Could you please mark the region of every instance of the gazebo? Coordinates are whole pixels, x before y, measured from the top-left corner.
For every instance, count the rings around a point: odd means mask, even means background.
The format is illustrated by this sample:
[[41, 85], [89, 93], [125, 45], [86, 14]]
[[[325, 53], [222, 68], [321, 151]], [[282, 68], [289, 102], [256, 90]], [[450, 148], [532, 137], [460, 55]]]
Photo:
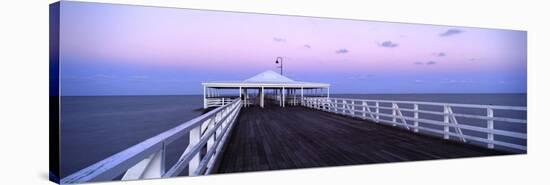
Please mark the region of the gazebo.
[[[208, 82], [202, 83], [203, 87], [203, 98], [204, 108], [215, 107], [224, 105], [238, 98], [242, 99], [245, 107], [253, 105], [258, 105], [263, 108], [265, 105], [265, 100], [268, 99], [277, 101], [281, 107], [285, 107], [286, 104], [295, 105], [302, 101], [304, 96], [329, 97], [330, 95], [330, 84], [322, 83], [302, 82], [293, 80], [287, 77], [270, 70], [269, 70], [242, 81]], [[238, 90], [239, 97], [235, 96], [221, 95], [220, 90], [228, 90], [226, 89]]]

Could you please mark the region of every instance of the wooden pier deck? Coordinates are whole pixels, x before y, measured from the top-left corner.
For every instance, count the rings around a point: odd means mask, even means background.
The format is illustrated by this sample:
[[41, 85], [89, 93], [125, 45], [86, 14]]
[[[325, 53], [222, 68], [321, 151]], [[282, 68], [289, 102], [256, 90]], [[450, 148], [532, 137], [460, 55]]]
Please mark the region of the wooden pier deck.
[[507, 153], [459, 143], [429, 136], [420, 135], [404, 130], [363, 120], [310, 109], [300, 106], [283, 108], [275, 106], [269, 106], [264, 108], [254, 107], [242, 109], [233, 131], [220, 162], [217, 173], [222, 173], [302, 168], [362, 164], [440, 159], [502, 155], [506, 155]]

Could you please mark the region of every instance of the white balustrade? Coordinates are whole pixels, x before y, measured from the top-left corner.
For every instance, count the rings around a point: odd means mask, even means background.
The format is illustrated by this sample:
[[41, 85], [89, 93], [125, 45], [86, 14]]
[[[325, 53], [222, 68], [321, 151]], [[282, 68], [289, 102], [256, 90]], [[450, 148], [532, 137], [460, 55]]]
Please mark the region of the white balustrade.
[[[220, 157], [219, 155], [224, 145], [242, 106], [240, 98], [230, 102], [223, 98], [221, 100], [221, 106], [187, 122], [181, 124], [176, 127], [159, 134], [83, 169], [76, 172], [62, 179], [60, 184], [111, 180], [122, 175], [122, 180], [128, 180], [177, 176], [182, 173], [184, 169], [189, 169], [188, 174], [192, 176], [212, 173], [213, 169]], [[176, 163], [168, 168], [166, 168], [165, 158], [167, 145], [186, 136], [189, 137], [189, 144]], [[207, 153], [200, 153], [205, 149]]]
[[[303, 101], [306, 106], [312, 108], [333, 113], [369, 120], [374, 122], [397, 126], [410, 130], [416, 133], [423, 132], [426, 134], [439, 134], [445, 139], [451, 139], [460, 141], [466, 143], [474, 143], [469, 141], [473, 141], [484, 144], [488, 148], [492, 149], [498, 146], [524, 151], [528, 150], [525, 144], [520, 144], [506, 140], [496, 140], [495, 135], [503, 136], [518, 139], [526, 143], [527, 138], [527, 134], [523, 132], [507, 130], [503, 130], [495, 127], [495, 121], [526, 125], [527, 120], [520, 118], [498, 117], [494, 115], [494, 110], [522, 112], [526, 114], [527, 108], [519, 106], [484, 105], [447, 103], [412, 101], [374, 100], [368, 99], [333, 98], [321, 97], [304, 97]], [[480, 111], [486, 110], [487, 115], [481, 115], [462, 113], [454, 113], [452, 108], [469, 109], [474, 109]], [[475, 124], [458, 123], [457, 117], [479, 120], [486, 123], [486, 127], [474, 126]], [[420, 114], [434, 115], [443, 116], [443, 121], [430, 118], [421, 118]], [[485, 134], [486, 137], [473, 134], [465, 134], [463, 130], [473, 131]], [[441, 107], [440, 111], [434, 111], [434, 107]], [[425, 106], [432, 107], [431, 109], [426, 108], [422, 109]], [[382, 113], [382, 110], [392, 113]], [[362, 102], [358, 105], [354, 102]], [[402, 108], [404, 107], [413, 107], [411, 108]]]

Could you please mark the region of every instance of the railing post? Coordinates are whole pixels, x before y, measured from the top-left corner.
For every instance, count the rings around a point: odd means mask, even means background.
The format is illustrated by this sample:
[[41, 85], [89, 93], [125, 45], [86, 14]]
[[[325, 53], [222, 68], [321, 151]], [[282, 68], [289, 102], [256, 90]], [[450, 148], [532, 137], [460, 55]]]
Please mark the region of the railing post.
[[161, 148], [155, 155], [151, 160], [151, 161], [147, 169], [144, 173], [142, 177], [143, 179], [156, 178], [160, 178], [165, 172], [165, 165], [166, 147], [164, 143], [163, 143]]
[[363, 113], [362, 114], [362, 118], [365, 119], [366, 119], [366, 112], [367, 104], [365, 100], [362, 101], [362, 107], [363, 105], [362, 109]]
[[487, 117], [489, 117], [489, 119], [487, 121], [487, 128], [489, 129], [489, 133], [487, 135], [487, 139], [492, 143], [488, 143], [487, 147], [491, 149], [495, 148], [494, 147], [494, 144], [491, 142], [494, 141], [494, 136], [493, 132], [494, 128], [494, 119], [493, 121], [494, 114], [493, 109], [489, 107], [488, 109], [487, 107]]
[[341, 107], [343, 108], [343, 100], [342, 103], [339, 103], [340, 100], [336, 99], [335, 102], [335, 109], [337, 114], [341, 114], [340, 113], [341, 110], [343, 113], [343, 109], [341, 109]]
[[166, 144], [162, 143], [161, 149], [142, 160], [138, 163], [131, 167], [126, 171], [122, 177], [122, 180], [132, 180], [141, 179], [160, 178], [165, 172], [165, 145]]
[[[209, 131], [208, 130], [214, 128], [216, 125], [221, 124], [223, 123], [219, 122], [225, 117], [229, 114], [230, 107], [227, 107], [219, 113], [220, 115], [219, 119], [213, 119], [208, 125], [207, 129], [206, 131], [205, 129], [205, 133]], [[214, 134], [207, 139], [206, 152], [210, 151], [211, 150], [215, 148], [212, 148], [215, 143], [217, 135], [215, 132]], [[218, 127], [221, 128], [222, 126]]]
[[329, 110], [328, 108], [329, 112], [334, 112], [334, 104], [332, 99], [328, 98], [329, 108], [328, 106]]
[[419, 117], [419, 113], [418, 110], [419, 112], [418, 104], [415, 103], [414, 106], [414, 125], [415, 129], [414, 127], [414, 132], [418, 132], [419, 128], [418, 130], [419, 123], [418, 121]]
[[335, 113], [339, 112], [338, 111], [337, 105], [338, 107], [337, 103], [337, 99], [334, 99], [334, 101], [332, 100], [330, 100], [330, 102], [332, 105], [333, 112]]
[[394, 126], [398, 125], [396, 124], [397, 120], [396, 108], [396, 104], [392, 102], [392, 120], [393, 126]]
[[376, 108], [376, 122], [378, 123], [380, 119], [380, 118], [379, 112], [380, 113], [379, 109], [380, 111], [379, 106], [379, 102], [378, 101], [374, 102], [377, 104], [375, 104]]
[[346, 114], [346, 110], [348, 106], [347, 104], [347, 100], [343, 99], [342, 102], [343, 102], [342, 113], [345, 115]]
[[351, 117], [355, 117], [355, 100], [351, 100]]
[[[189, 146], [193, 146], [199, 143], [200, 142], [201, 132], [201, 124], [191, 130], [189, 134]], [[192, 175], [199, 165], [199, 164], [201, 160], [200, 152], [199, 152], [190, 160], [188, 169], [189, 171], [188, 175]]]
[[447, 105], [443, 105], [444, 111], [443, 109], [444, 113], [444, 139], [449, 139], [449, 114], [448, 107]]

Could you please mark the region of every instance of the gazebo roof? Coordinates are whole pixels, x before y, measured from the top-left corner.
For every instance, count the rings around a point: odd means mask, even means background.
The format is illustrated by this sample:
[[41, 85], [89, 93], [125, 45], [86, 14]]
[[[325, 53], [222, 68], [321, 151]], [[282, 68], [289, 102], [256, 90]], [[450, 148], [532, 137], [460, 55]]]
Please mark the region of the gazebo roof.
[[295, 81], [285, 76], [279, 74], [273, 71], [269, 70], [264, 72], [263, 72], [256, 75], [252, 77], [245, 80], [243, 81], [245, 82], [264, 83], [290, 83], [295, 82]]
[[233, 88], [246, 87], [250, 87], [283, 88], [281, 87], [290, 88], [325, 88], [330, 86], [330, 84], [322, 83], [302, 82], [293, 80], [287, 77], [270, 70], [263, 72], [256, 75], [243, 81], [230, 81], [210, 82], [206, 82], [202, 83], [203, 86], [213, 88]]

